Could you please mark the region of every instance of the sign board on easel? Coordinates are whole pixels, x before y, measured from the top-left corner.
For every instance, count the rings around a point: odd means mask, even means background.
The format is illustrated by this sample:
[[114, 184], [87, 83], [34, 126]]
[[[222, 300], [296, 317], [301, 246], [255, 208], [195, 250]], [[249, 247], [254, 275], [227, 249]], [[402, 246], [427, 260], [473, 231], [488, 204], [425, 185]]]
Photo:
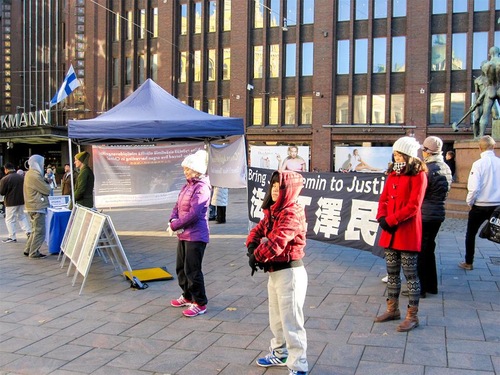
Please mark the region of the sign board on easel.
[[73, 210], [61, 244], [61, 250], [63, 254], [61, 265], [61, 269], [63, 266], [67, 257], [70, 261], [67, 272], [68, 277], [73, 266], [75, 267], [72, 284], [74, 287], [78, 274], [81, 274], [84, 278], [80, 291], [81, 294], [92, 263], [93, 257], [97, 251], [107, 263], [108, 257], [116, 269], [118, 268], [122, 274], [125, 269], [132, 273], [131, 268], [110, 217], [103, 214], [76, 204]]

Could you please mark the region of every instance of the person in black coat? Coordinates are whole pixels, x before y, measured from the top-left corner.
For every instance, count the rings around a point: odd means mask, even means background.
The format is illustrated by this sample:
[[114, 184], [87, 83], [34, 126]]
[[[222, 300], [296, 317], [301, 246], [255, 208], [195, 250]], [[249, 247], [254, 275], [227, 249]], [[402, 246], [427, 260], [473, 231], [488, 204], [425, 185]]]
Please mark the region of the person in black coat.
[[436, 238], [442, 223], [445, 219], [445, 201], [451, 188], [452, 174], [442, 155], [442, 147], [443, 143], [441, 139], [437, 137], [432, 136], [425, 139], [422, 147], [423, 157], [428, 169], [428, 183], [421, 210], [422, 214], [422, 246], [418, 258], [418, 272], [421, 285], [421, 297], [425, 298], [426, 293], [434, 294], [438, 294], [438, 286], [436, 264], [435, 258]]

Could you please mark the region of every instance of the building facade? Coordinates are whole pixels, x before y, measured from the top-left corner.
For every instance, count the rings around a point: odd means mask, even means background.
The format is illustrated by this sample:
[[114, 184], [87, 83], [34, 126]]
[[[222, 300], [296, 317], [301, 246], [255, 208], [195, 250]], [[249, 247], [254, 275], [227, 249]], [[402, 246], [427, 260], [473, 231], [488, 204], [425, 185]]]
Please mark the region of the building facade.
[[[480, 64], [488, 58], [488, 48], [500, 44], [500, 0], [415, 1], [403, 0], [203, 0], [44, 0], [21, 2], [3, 0], [2, 5], [2, 49], [0, 57], [4, 74], [0, 76], [3, 95], [0, 105], [0, 114], [17, 115], [30, 106], [42, 111], [60, 84], [69, 65], [73, 65], [82, 86], [63, 102], [50, 108], [52, 132], [64, 131], [69, 118], [92, 118], [113, 107], [133, 92], [141, 83], [150, 78], [183, 102], [200, 110], [220, 115], [244, 118], [248, 143], [262, 145], [305, 145], [310, 147], [310, 170], [333, 171], [335, 146], [388, 146], [404, 134], [414, 136], [420, 141], [430, 134], [444, 139], [446, 149], [452, 149], [455, 140], [472, 139], [471, 123], [473, 116], [467, 117], [457, 133], [450, 125], [459, 120], [475, 101], [474, 80], [481, 75]], [[4, 127], [2, 122], [0, 139], [4, 161], [16, 152], [16, 143], [23, 140], [13, 136], [13, 129]], [[56, 140], [62, 149], [64, 141]], [[7, 142], [15, 147], [7, 149]]]

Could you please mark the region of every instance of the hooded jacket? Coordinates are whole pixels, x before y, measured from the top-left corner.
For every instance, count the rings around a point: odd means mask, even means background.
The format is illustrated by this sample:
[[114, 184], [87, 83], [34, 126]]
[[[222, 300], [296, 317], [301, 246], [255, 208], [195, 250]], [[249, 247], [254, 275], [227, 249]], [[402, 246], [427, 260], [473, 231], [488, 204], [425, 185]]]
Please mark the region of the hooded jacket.
[[[305, 255], [304, 250], [306, 243], [306, 234], [307, 228], [304, 208], [296, 202], [303, 187], [303, 177], [298, 173], [290, 171], [284, 171], [282, 172], [274, 172], [273, 176], [279, 173], [279, 182], [280, 186], [279, 195], [275, 203], [271, 205], [268, 209], [263, 209], [264, 217], [250, 232], [247, 238], [246, 245], [247, 247], [251, 244], [257, 245], [253, 253], [255, 257], [256, 261], [264, 265], [265, 269], [270, 271], [282, 269], [279, 263], [288, 263], [292, 261], [301, 260]], [[268, 241], [261, 241], [264, 237]]]
[[177, 231], [183, 228], [183, 232], [177, 235], [179, 240], [186, 241], [197, 241], [209, 243], [209, 231], [207, 213], [210, 200], [211, 188], [208, 176], [201, 175], [201, 177], [188, 179], [187, 182], [180, 191], [177, 202], [172, 211], [170, 218], [170, 227], [173, 231]]
[[45, 212], [49, 205], [48, 197], [51, 189], [49, 185], [43, 177], [43, 172], [44, 158], [39, 155], [32, 155], [28, 161], [29, 169], [25, 175], [23, 192], [24, 190], [25, 209], [29, 212]]

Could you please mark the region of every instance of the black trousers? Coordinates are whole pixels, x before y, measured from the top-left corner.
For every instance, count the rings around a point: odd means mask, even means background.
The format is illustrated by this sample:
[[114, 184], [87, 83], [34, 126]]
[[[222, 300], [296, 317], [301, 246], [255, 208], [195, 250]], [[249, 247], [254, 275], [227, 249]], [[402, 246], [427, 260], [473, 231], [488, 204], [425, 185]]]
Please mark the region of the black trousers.
[[216, 221], [219, 223], [225, 223], [226, 221], [226, 206], [217, 206], [217, 210]]
[[496, 206], [479, 206], [473, 205], [469, 212], [466, 232], [465, 241], [466, 252], [465, 257], [465, 262], [468, 264], [473, 264], [474, 257], [475, 251], [475, 246], [476, 234], [478, 233], [479, 229], [484, 222], [489, 219], [494, 210], [495, 210]]
[[183, 296], [188, 300], [196, 302], [200, 306], [206, 305], [208, 301], [206, 295], [204, 281], [204, 277], [202, 271], [202, 262], [205, 249], [207, 244], [203, 242], [191, 241], [179, 241], [177, 249], [176, 271], [178, 279], [178, 283], [183, 292]]
[[435, 240], [439, 231], [442, 222], [438, 221], [426, 221], [422, 223], [422, 242], [421, 251], [418, 255], [418, 261], [417, 265], [421, 288], [421, 293], [426, 293], [437, 294], [438, 290], [438, 285], [436, 263], [435, 254], [436, 244]]

